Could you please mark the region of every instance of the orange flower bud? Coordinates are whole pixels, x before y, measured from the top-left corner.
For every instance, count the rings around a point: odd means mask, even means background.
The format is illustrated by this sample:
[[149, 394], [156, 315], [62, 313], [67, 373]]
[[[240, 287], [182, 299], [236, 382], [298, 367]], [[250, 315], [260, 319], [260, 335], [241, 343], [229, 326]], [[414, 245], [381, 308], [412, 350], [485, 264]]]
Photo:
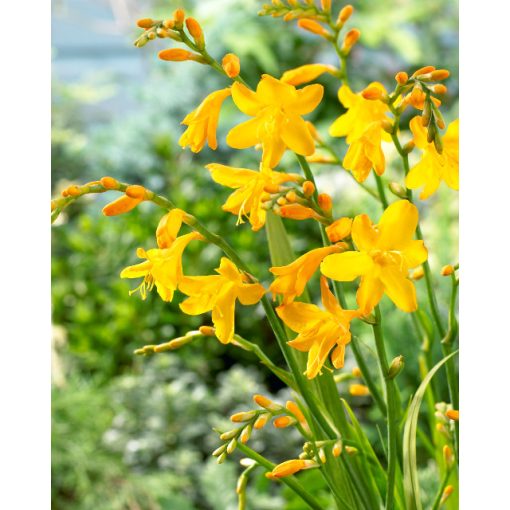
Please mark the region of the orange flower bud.
[[339, 26], [343, 25], [351, 16], [354, 10], [353, 6], [349, 4], [348, 4], [341, 9], [338, 16], [336, 24]]
[[304, 181], [303, 185], [302, 183], [302, 188], [303, 192], [306, 197], [310, 197], [315, 191], [315, 186], [313, 182], [309, 181]]
[[326, 11], [330, 11], [331, 7], [331, 0], [321, 0], [321, 4], [322, 10]]
[[342, 53], [347, 54], [349, 53], [351, 49], [356, 43], [360, 37], [361, 36], [361, 32], [357, 29], [354, 28], [349, 31], [345, 36], [341, 49]]
[[448, 418], [452, 420], [457, 421], [459, 420], [459, 411], [457, 410], [447, 410], [445, 414]]
[[226, 74], [230, 78], [234, 78], [238, 76], [240, 72], [240, 61], [236, 54], [228, 53], [223, 57], [222, 62], [222, 67]]
[[430, 73], [431, 79], [433, 81], [440, 81], [448, 78], [450, 74], [449, 70], [443, 69], [438, 69], [440, 70], [435, 70]]
[[130, 197], [125, 194], [114, 201], [108, 204], [104, 207], [102, 211], [105, 216], [113, 216], [131, 211], [133, 209], [143, 200], [141, 199], [135, 199]]
[[266, 409], [271, 410], [275, 410], [282, 409], [280, 405], [274, 403], [273, 401], [262, 395], [257, 394], [253, 396], [253, 401], [259, 406]]
[[277, 213], [284, 218], [299, 220], [309, 219], [312, 218], [316, 218], [317, 214], [312, 209], [308, 208], [296, 203], [297, 204], [290, 204], [280, 207]]
[[274, 194], [279, 192], [280, 188], [278, 184], [277, 184], [272, 183], [268, 184], [263, 188], [265, 192]]
[[358, 378], [362, 377], [362, 373], [359, 367], [354, 367], [351, 372], [353, 376]]
[[341, 441], [337, 441], [334, 445], [332, 449], [332, 453], [334, 457], [338, 457], [341, 455], [343, 447], [343, 445]]
[[349, 393], [354, 396], [367, 396], [371, 393], [370, 392], [367, 386], [359, 384], [353, 384], [349, 386]]
[[352, 219], [347, 217], [343, 217], [335, 221], [325, 229], [329, 240], [333, 243], [335, 243], [341, 240], [350, 235], [351, 231], [352, 223]]
[[371, 86], [373, 87], [367, 87], [367, 88], [363, 90], [361, 94], [364, 99], [371, 100], [381, 100], [385, 94], [384, 93], [379, 87]]
[[318, 204], [321, 209], [326, 212], [330, 212], [332, 209], [333, 205], [332, 200], [330, 195], [325, 193], [322, 193], [318, 195]]
[[235, 414], [230, 417], [230, 420], [235, 423], [245, 422], [250, 420], [256, 415], [256, 411], [250, 411], [246, 412], [240, 412]]
[[357, 454], [358, 453], [358, 449], [356, 447], [346, 446], [345, 449], [348, 455], [353, 456]]
[[245, 444], [249, 439], [251, 435], [252, 430], [252, 426], [248, 426], [244, 428], [241, 433], [240, 438], [241, 443]]
[[315, 21], [308, 19], [300, 19], [296, 25], [301, 28], [310, 32], [321, 36], [327, 38], [329, 38], [331, 34], [321, 25]]
[[267, 422], [271, 415], [268, 413], [263, 413], [265, 414], [261, 414], [257, 419], [254, 424], [254, 428], [258, 430], [264, 427], [267, 423]]
[[288, 427], [297, 423], [297, 420], [292, 417], [288, 416], [279, 416], [273, 421], [273, 425], [277, 428], [284, 428]]
[[446, 265], [442, 267], [441, 271], [441, 275], [444, 276], [449, 276], [454, 273], [455, 270], [453, 266], [451, 265]]
[[131, 198], [136, 199], [143, 199], [145, 198], [146, 190], [143, 186], [137, 185], [131, 185], [126, 188], [125, 194]]
[[173, 19], [166, 19], [165, 21], [164, 19], [163, 26], [167, 29], [173, 29], [175, 24], [175, 23]]
[[433, 66], [427, 66], [420, 68], [413, 73], [412, 76], [413, 78], [419, 75], [429, 73], [435, 70], [435, 67]]
[[432, 92], [436, 94], [443, 95], [447, 93], [447, 88], [445, 85], [441, 84], [437, 84], [431, 87]]
[[411, 279], [415, 280], [416, 281], [422, 279], [424, 276], [424, 270], [422, 266], [420, 266], [414, 270], [411, 274]]
[[215, 328], [211, 326], [200, 326], [199, 331], [202, 335], [207, 336], [215, 336]]
[[185, 11], [181, 8], [180, 8], [175, 11], [173, 16], [174, 26], [177, 29], [182, 29], [185, 17]]
[[450, 467], [453, 465], [454, 455], [453, 457], [453, 452], [449, 445], [444, 445], [443, 448], [443, 457], [447, 466]]
[[158, 53], [158, 57], [163, 60], [168, 61], [179, 61], [196, 60], [197, 55], [187, 50], [182, 49], [178, 48], [173, 48], [171, 49], [167, 49], [163, 50]]
[[292, 190], [288, 192], [287, 193], [285, 196], [286, 200], [291, 203], [292, 203], [296, 202], [297, 196], [295, 192], [295, 191]]
[[186, 26], [190, 34], [199, 48], [203, 48], [205, 46], [205, 42], [202, 28], [197, 20], [191, 17], [186, 19]]
[[81, 190], [79, 186], [75, 185], [72, 185], [67, 188], [67, 195], [72, 197], [76, 197], [80, 195], [81, 195]]
[[270, 478], [280, 478], [292, 475], [299, 471], [319, 466], [315, 461], [308, 459], [292, 459], [284, 462], [276, 466], [271, 472], [265, 474]]
[[68, 195], [68, 193], [67, 188], [61, 191], [61, 196], [63, 197], [67, 197]]
[[105, 188], [109, 190], [119, 189], [119, 181], [111, 177], [107, 176], [100, 178], [100, 184]]
[[402, 71], [400, 72], [399, 72], [395, 75], [395, 79], [399, 85], [403, 85], [407, 82], [409, 78], [407, 73]]
[[287, 203], [287, 202], [286, 198], [282, 197], [279, 197], [277, 200], [277, 204], [281, 206], [286, 205]]
[[297, 405], [297, 404], [292, 401], [287, 401], [286, 404], [286, 409], [292, 413], [298, 420], [299, 422], [303, 423], [307, 422], [303, 414]]
[[136, 23], [139, 28], [148, 29], [150, 28], [154, 25], [155, 21], [150, 18], [144, 18], [137, 20], [137, 22]]
[[450, 496], [453, 492], [454, 491], [454, 487], [452, 485], [448, 485], [444, 490], [440, 501], [440, 504], [443, 504]]

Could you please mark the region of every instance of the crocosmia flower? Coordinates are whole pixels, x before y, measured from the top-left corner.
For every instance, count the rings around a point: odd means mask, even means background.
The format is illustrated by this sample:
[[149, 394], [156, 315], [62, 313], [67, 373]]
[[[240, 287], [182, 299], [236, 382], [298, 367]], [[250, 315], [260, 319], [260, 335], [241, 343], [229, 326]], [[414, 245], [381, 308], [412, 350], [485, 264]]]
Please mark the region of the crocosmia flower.
[[155, 285], [158, 293], [164, 301], [172, 301], [175, 290], [183, 277], [182, 260], [183, 251], [192, 240], [203, 239], [199, 233], [193, 232], [177, 237], [185, 212], [179, 209], [173, 209], [160, 220], [156, 233], [158, 248], [146, 250], [138, 247], [137, 256], [145, 260], [139, 264], [127, 267], [120, 274], [120, 278], [143, 278], [142, 282], [132, 293], [139, 291], [143, 300], [147, 294]]
[[277, 307], [277, 313], [288, 327], [299, 334], [296, 338], [290, 341], [289, 345], [298, 350], [308, 353], [306, 375], [310, 380], [319, 374], [330, 352], [334, 348], [331, 358], [335, 368], [342, 368], [344, 363], [345, 345], [351, 341], [350, 322], [354, 317], [359, 316], [359, 311], [343, 310], [329, 289], [326, 278], [321, 277], [321, 293], [324, 310], [313, 304], [295, 302]]
[[188, 145], [192, 151], [196, 153], [201, 151], [207, 141], [210, 148], [214, 150], [217, 148], [217, 142], [216, 133], [220, 111], [223, 102], [231, 93], [231, 88], [226, 88], [214, 92], [208, 95], [199, 106], [185, 117], [182, 123], [188, 127], [179, 140], [179, 145], [184, 148]]
[[[390, 135], [382, 129], [381, 121], [388, 121], [387, 113], [391, 110], [383, 101], [365, 99], [360, 93], [356, 94], [347, 86], [343, 85], [339, 90], [338, 95], [340, 102], [348, 109], [346, 113], [340, 116], [330, 127], [329, 132], [331, 136], [340, 137], [346, 137], [346, 142], [350, 146], [343, 161], [343, 166], [352, 173], [359, 182], [364, 182], [372, 167], [379, 176], [385, 171], [385, 159], [381, 147], [381, 141], [391, 141]], [[373, 82], [366, 88], [376, 88], [385, 93], [384, 87], [379, 82]]]
[[353, 222], [351, 236], [358, 251], [348, 251], [327, 256], [321, 264], [321, 272], [326, 276], [339, 281], [351, 281], [361, 276], [361, 281], [356, 297], [361, 312], [365, 315], [371, 312], [381, 299], [385, 292], [397, 307], [406, 312], [411, 312], [417, 309], [416, 291], [413, 283], [408, 277], [409, 270], [418, 266], [427, 259], [428, 253], [422, 240], [414, 240], [413, 236], [418, 223], [418, 209], [407, 200], [400, 200], [390, 205], [384, 212], [378, 224], [374, 225], [366, 214], [356, 216]]
[[410, 128], [414, 136], [413, 140], [416, 146], [423, 151], [422, 158], [415, 166], [411, 168], [406, 178], [406, 186], [411, 189], [424, 187], [420, 195], [420, 199], [426, 199], [432, 195], [438, 188], [442, 180], [451, 188], [455, 190], [459, 190], [459, 120], [456, 120], [449, 125], [445, 134], [442, 138], [443, 146], [443, 153], [438, 153], [433, 143], [427, 143], [427, 133], [426, 129], [422, 124], [421, 117], [417, 116], [412, 119], [410, 123]]
[[287, 148], [303, 156], [308, 156], [314, 153], [315, 149], [314, 140], [302, 116], [314, 110], [321, 101], [323, 94], [323, 87], [318, 84], [309, 85], [301, 89], [297, 89], [291, 85], [268, 75], [263, 75], [255, 92], [238, 82], [234, 83], [232, 87], [232, 97], [237, 107], [244, 113], [253, 118], [233, 128], [227, 135], [227, 143], [232, 147], [238, 149], [244, 149], [261, 143], [263, 151], [263, 165], [273, 168], [278, 164], [284, 152]]
[[222, 257], [220, 267], [216, 269], [217, 275], [183, 277], [178, 289], [189, 297], [180, 304], [180, 308], [189, 315], [198, 315], [212, 310], [212, 318], [217, 338], [223, 343], [228, 343], [232, 341], [234, 334], [235, 303], [237, 299], [244, 305], [252, 305], [258, 302], [266, 291], [259, 283], [250, 283], [248, 276], [243, 273], [228, 258]]

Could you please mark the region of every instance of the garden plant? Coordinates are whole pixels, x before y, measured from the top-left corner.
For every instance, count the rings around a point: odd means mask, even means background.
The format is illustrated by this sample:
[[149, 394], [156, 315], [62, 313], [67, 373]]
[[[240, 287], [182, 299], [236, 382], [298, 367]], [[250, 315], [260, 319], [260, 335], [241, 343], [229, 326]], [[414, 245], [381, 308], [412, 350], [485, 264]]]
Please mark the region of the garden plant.
[[[217, 448], [211, 452], [219, 464], [240, 460], [238, 485], [222, 489], [236, 492], [240, 509], [250, 508], [247, 489], [252, 479], [263, 474], [272, 484], [285, 484], [304, 508], [433, 510], [458, 508], [459, 402], [457, 363], [459, 325], [457, 321], [458, 263], [454, 260], [441, 260], [442, 270], [432, 271], [429, 260], [436, 247], [422, 234], [421, 219], [440, 188], [453, 196], [459, 188], [458, 120], [445, 121], [440, 110], [450, 72], [435, 62], [419, 69], [404, 69], [397, 73], [391, 87], [385, 87], [376, 77], [361, 90], [352, 90], [349, 77], [357, 71], [350, 53], [363, 35], [355, 26], [356, 12], [352, 6], [329, 0], [276, 0], [261, 7], [260, 16], [272, 16], [280, 31], [295, 23], [307, 35], [322, 39], [338, 57], [336, 65], [307, 62], [278, 76], [263, 73], [256, 84], [243, 79], [243, 62], [233, 53], [217, 56], [199, 21], [180, 8], [166, 19], [141, 18], [136, 24], [142, 31], [134, 45], [139, 48], [156, 39], [168, 40], [170, 47], [159, 52], [159, 58], [176, 67], [189, 60], [203, 67], [203, 73], [220, 73], [225, 87], [211, 92], [183, 120], [179, 146], [194, 153], [221, 145], [249, 153], [255, 164], [248, 168], [233, 166], [219, 157], [205, 166], [213, 184], [232, 189], [221, 210], [237, 219], [230, 230], [212, 231], [206, 214], [201, 218], [175, 206], [171, 196], [161, 195], [137, 183], [106, 176], [85, 184], [72, 184], [51, 202], [52, 221], [82, 196], [101, 193], [120, 194], [103, 208], [104, 216], [126, 215], [144, 201], [162, 210], [152, 238], [135, 252], [140, 261], [122, 269], [119, 277], [135, 281], [130, 293], [143, 300], [153, 291], [165, 302], [177, 300], [183, 314], [202, 317], [202, 326], [163, 343], [140, 345], [134, 353], [145, 358], [168, 356], [202, 342], [215, 342], [243, 350], [289, 389], [292, 399], [277, 402], [260, 393], [230, 418], [231, 427], [219, 430]], [[360, 210], [349, 216], [320, 183], [324, 172], [345, 174], [373, 201], [375, 214]], [[263, 455], [250, 445], [262, 428], [274, 426], [283, 435], [292, 427], [299, 435], [302, 448], [281, 459]], [[261, 309], [272, 332], [268, 342], [279, 346], [281, 358], [235, 326], [237, 307]], [[264, 273], [256, 274], [246, 262], [247, 254], [233, 248], [230, 239], [240, 229], [250, 229], [258, 244], [267, 243], [269, 256]], [[337, 119], [326, 128], [317, 113], [326, 89], [319, 82], [329, 75], [338, 93]], [[189, 245], [216, 247], [216, 263], [207, 274], [197, 274], [185, 256]], [[421, 344], [416, 363], [409, 363], [398, 350], [409, 331], [392, 327], [390, 322], [402, 314]], [[224, 141], [217, 134], [221, 111], [228, 100], [246, 117], [231, 127]], [[439, 280], [449, 281], [449, 303], [442, 307], [436, 295]], [[424, 491], [421, 472], [423, 465], [433, 465], [434, 480]], [[412, 371], [419, 384], [411, 388], [399, 384], [405, 371]], [[313, 471], [320, 477], [324, 491], [311, 486], [306, 474]], [[396, 172], [389, 173], [386, 152], [396, 154]], [[297, 249], [287, 231], [292, 223], [293, 232], [303, 233]], [[345, 370], [346, 358], [355, 359], [353, 370]], [[377, 367], [366, 359], [375, 355]], [[368, 409], [356, 406], [361, 398]], [[313, 227], [318, 236], [308, 236]]]

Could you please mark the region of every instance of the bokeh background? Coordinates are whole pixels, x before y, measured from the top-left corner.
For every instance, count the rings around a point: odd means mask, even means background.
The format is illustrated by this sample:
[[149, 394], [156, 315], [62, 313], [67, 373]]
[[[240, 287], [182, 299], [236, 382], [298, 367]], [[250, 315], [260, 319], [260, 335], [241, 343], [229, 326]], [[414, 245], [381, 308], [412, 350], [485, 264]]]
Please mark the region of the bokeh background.
[[[127, 215], [106, 219], [99, 211], [112, 196], [97, 196], [77, 203], [63, 213], [52, 230], [53, 351], [52, 508], [60, 510], [234, 510], [238, 455], [219, 467], [209, 453], [219, 444], [212, 427], [227, 428], [230, 413], [249, 407], [254, 392], [282, 400], [290, 395], [248, 353], [209, 339], [168, 354], [147, 358], [137, 358], [132, 352], [143, 345], [170, 340], [207, 322], [208, 317], [190, 317], [179, 313], [178, 301], [163, 303], [155, 293], [143, 301], [127, 294], [135, 283], [119, 279], [120, 269], [137, 261], [135, 251], [138, 246], [151, 247], [161, 211], [146, 203]], [[278, 19], [256, 16], [263, 2], [256, 0], [147, 1], [123, 0], [53, 0], [52, 5], [53, 88], [52, 101], [52, 183], [54, 195], [72, 182], [85, 182], [106, 175], [141, 184], [170, 197], [180, 207], [198, 216], [214, 231], [221, 233], [238, 249], [263, 281], [270, 282], [264, 232], [253, 233], [247, 224], [235, 228], [236, 217], [222, 212], [220, 207], [230, 191], [213, 183], [203, 166], [211, 161], [256, 168], [257, 154], [253, 151], [235, 152], [224, 144], [225, 132], [242, 118], [228, 100], [222, 112], [217, 152], [207, 149], [195, 155], [178, 147], [182, 120], [208, 93], [228, 83], [200, 64], [159, 62], [156, 51], [171, 45], [159, 39], [138, 50], [132, 43], [139, 31], [134, 23], [139, 17], [167, 18], [181, 5], [202, 23], [211, 54], [220, 59], [227, 51], [240, 55], [244, 77], [253, 85], [264, 72], [277, 76], [289, 68], [312, 62], [336, 64], [336, 57], [324, 41]], [[362, 37], [348, 61], [352, 88], [359, 90], [375, 79], [392, 88], [394, 73], [431, 64], [451, 70], [443, 111], [447, 122], [458, 116], [458, 8], [456, 0], [353, 0], [356, 11], [348, 26], [361, 28]], [[457, 262], [457, 195], [444, 187], [423, 208], [424, 230], [436, 275], [443, 264]], [[391, 355], [404, 354], [407, 368], [399, 380], [407, 397], [417, 388], [417, 356], [420, 346], [408, 318], [384, 301]], [[379, 207], [341, 169], [317, 166], [319, 188], [333, 193], [337, 215], [352, 215], [367, 211], [376, 219]], [[279, 485], [255, 475], [248, 490], [249, 509], [301, 509], [303, 504]], [[251, 445], [277, 463], [300, 452], [299, 441], [292, 431], [277, 431], [268, 426], [252, 438]], [[236, 318], [239, 333], [260, 344], [280, 364], [281, 357], [260, 309], [238, 307]], [[336, 98], [338, 83], [330, 75], [321, 80], [327, 92], [317, 113], [319, 130], [326, 136], [328, 125], [344, 111]], [[215, 247], [196, 244], [186, 251], [185, 270], [197, 274], [212, 271], [221, 256]], [[320, 245], [319, 234], [313, 222], [287, 223], [297, 254]], [[368, 398], [350, 398], [361, 419], [381, 419]], [[397, 159], [390, 146], [385, 148], [389, 163], [385, 179], [402, 181]], [[320, 480], [310, 471], [300, 476], [327, 502]], [[421, 473], [423, 485], [435, 483], [434, 467], [423, 464]], [[441, 308], [446, 312], [447, 283], [436, 277]], [[369, 357], [372, 347], [369, 331], [358, 324], [356, 331], [364, 341]], [[295, 161], [288, 156], [281, 169], [298, 172]], [[442, 374], [436, 381], [438, 391], [447, 398]], [[380, 448], [377, 430], [368, 428], [375, 445]], [[348, 349], [345, 371], [355, 366]], [[338, 151], [344, 151], [343, 140], [334, 140]], [[423, 296], [424, 282], [417, 282], [419, 293]]]

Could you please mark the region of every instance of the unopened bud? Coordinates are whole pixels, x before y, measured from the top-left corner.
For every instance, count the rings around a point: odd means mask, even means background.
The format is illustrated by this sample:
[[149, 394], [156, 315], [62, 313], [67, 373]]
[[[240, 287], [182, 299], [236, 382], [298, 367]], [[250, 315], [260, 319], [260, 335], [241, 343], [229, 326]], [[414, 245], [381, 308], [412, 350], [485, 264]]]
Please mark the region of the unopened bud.
[[306, 459], [294, 459], [283, 462], [275, 467], [272, 472], [265, 474], [270, 478], [280, 478], [292, 475], [299, 471], [316, 467], [318, 467], [318, 465], [315, 461]]
[[385, 119], [381, 121], [381, 126], [384, 131], [390, 134], [392, 134], [394, 130], [394, 125], [390, 120], [386, 119]]
[[232, 53], [228, 53], [223, 57], [222, 62], [222, 67], [224, 71], [229, 78], [234, 78], [238, 76], [240, 72], [240, 61], [238, 56]]
[[353, 384], [349, 386], [349, 393], [353, 396], [360, 396], [358, 397], [364, 396], [368, 396], [370, 393], [369, 389], [367, 386], [360, 384]]
[[236, 423], [249, 421], [250, 420], [256, 415], [256, 411], [250, 411], [246, 412], [240, 412], [233, 415], [230, 418], [231, 421]]
[[163, 26], [167, 29], [173, 29], [175, 25], [175, 21], [172, 19], [166, 19], [165, 21], [164, 19]]
[[285, 205], [273, 211], [278, 214], [282, 217], [291, 219], [300, 220], [315, 218], [317, 217], [317, 213], [310, 208], [309, 208], [296, 203]]
[[454, 488], [452, 485], [448, 485], [444, 490], [440, 501], [440, 504], [442, 504], [450, 497], [454, 490]]
[[296, 201], [297, 197], [295, 191], [291, 190], [285, 196], [287, 202], [293, 203]]
[[67, 193], [67, 196], [76, 197], [80, 195], [81, 195], [81, 190], [79, 186], [75, 185], [71, 185], [66, 189]]
[[227, 453], [225, 452], [219, 456], [217, 460], [217, 464], [221, 464], [225, 461], [227, 457]]
[[221, 446], [217, 448], [217, 449], [213, 451], [212, 456], [214, 456], [216, 457], [222, 454], [226, 449], [226, 445], [221, 445]]
[[237, 445], [237, 441], [234, 437], [228, 444], [226, 450], [227, 454], [230, 454], [236, 449]]
[[406, 199], [407, 197], [407, 193], [405, 188], [400, 184], [396, 182], [390, 182], [388, 186], [389, 190], [395, 195], [400, 198]]
[[108, 204], [104, 207], [102, 211], [105, 216], [113, 216], [125, 213], [130, 211], [135, 208], [138, 204], [142, 202], [142, 199], [134, 199], [125, 195], [123, 195], [114, 201]]
[[278, 205], [282, 206], [287, 204], [287, 201], [285, 197], [279, 197], [276, 202], [277, 202]]
[[329, 240], [333, 243], [339, 242], [340, 241], [351, 234], [352, 223], [352, 219], [347, 217], [343, 217], [336, 220], [330, 225], [325, 229], [327, 235]]
[[396, 81], [399, 85], [403, 85], [407, 83], [409, 79], [407, 72], [401, 71], [395, 75], [395, 79]]
[[347, 55], [355, 44], [359, 40], [361, 33], [359, 30], [354, 28], [347, 32], [347, 34], [346, 34], [341, 48], [341, 52], [345, 55]]
[[274, 402], [268, 398], [262, 395], [257, 394], [253, 396], [253, 401], [259, 406], [265, 409], [272, 411], [276, 411], [282, 409], [282, 406], [279, 405]]
[[439, 132], [435, 128], [434, 133], [434, 138], [433, 140], [435, 148], [438, 154], [442, 154], [443, 150], [443, 144], [441, 136]]
[[338, 16], [336, 24], [337, 27], [341, 27], [350, 18], [353, 13], [354, 9], [352, 5], [348, 4], [341, 9]]
[[429, 73], [435, 70], [435, 67], [433, 66], [425, 66], [421, 68], [420, 68], [413, 73], [412, 76], [413, 78], [418, 76], [421, 75]]
[[362, 373], [359, 367], [354, 367], [351, 372], [354, 377], [360, 378], [362, 377]]
[[452, 450], [449, 445], [444, 445], [443, 450], [443, 457], [447, 466], [451, 468], [453, 464], [454, 458]]
[[415, 280], [416, 281], [422, 279], [424, 276], [424, 271], [423, 266], [419, 266], [419, 267], [413, 270], [411, 274], [411, 279]]
[[263, 189], [265, 192], [273, 194], [277, 193], [280, 191], [280, 187], [278, 184], [272, 183], [268, 183], [270, 184], [265, 185]]
[[412, 152], [414, 150], [415, 146], [415, 142], [412, 140], [410, 140], [410, 141], [403, 145], [402, 150], [404, 154], [408, 154]]
[[426, 100], [424, 103], [422, 117], [421, 115], [422, 126], [426, 127], [430, 124], [432, 112], [430, 101]]
[[321, 36], [330, 39], [331, 35], [328, 30], [327, 30], [321, 25], [315, 21], [308, 19], [300, 19], [296, 25], [301, 28], [310, 32]]
[[323, 464], [327, 462], [327, 460], [325, 452], [323, 448], [320, 448], [318, 452], [318, 455], [321, 462]]
[[457, 421], [459, 420], [459, 411], [457, 410], [447, 410], [445, 414], [448, 418], [452, 420]]
[[348, 455], [353, 456], [357, 454], [358, 453], [358, 449], [356, 447], [346, 446], [345, 447], [345, 451], [346, 451]]
[[302, 189], [304, 194], [306, 197], [310, 197], [315, 191], [315, 186], [313, 182], [311, 181], [304, 181], [302, 185]]
[[292, 413], [298, 420], [299, 422], [303, 423], [306, 421], [304, 416], [303, 414], [296, 403], [292, 401], [287, 401], [286, 404], [286, 409]]
[[362, 91], [361, 94], [364, 99], [371, 100], [382, 100], [385, 95], [383, 90], [381, 90], [381, 88], [374, 86], [369, 86]]
[[404, 358], [401, 354], [393, 359], [390, 365], [388, 372], [388, 377], [389, 379], [393, 379], [403, 370], [404, 366]]
[[146, 189], [142, 186], [138, 185], [131, 185], [126, 188], [125, 193], [128, 197], [135, 199], [144, 199], [146, 193]]
[[271, 416], [271, 414], [267, 413], [265, 413], [260, 415], [257, 419], [254, 424], [254, 428], [257, 430], [262, 428], [267, 424], [268, 420]]
[[178, 48], [172, 48], [170, 49], [166, 49], [159, 52], [158, 56], [161, 60], [178, 62], [179, 61], [194, 61], [202, 63], [204, 62], [204, 58], [199, 55], [184, 49]]
[[238, 435], [238, 429], [234, 429], [229, 431], [228, 431], [220, 435], [220, 439], [223, 441], [228, 441], [234, 437]]
[[332, 200], [330, 195], [325, 193], [322, 193], [318, 195], [318, 204], [319, 206], [324, 212], [329, 213], [332, 209], [333, 205]]
[[279, 416], [273, 421], [273, 425], [277, 428], [285, 428], [293, 425], [297, 423], [297, 420], [290, 416]]
[[111, 177], [107, 176], [100, 178], [100, 182], [103, 187], [109, 190], [112, 190], [119, 189], [120, 185], [119, 181]]
[[249, 425], [243, 429], [241, 433], [240, 438], [241, 443], [245, 444], [249, 439], [251, 435], [252, 430], [252, 426], [250, 425]]
[[334, 457], [338, 457], [341, 455], [343, 447], [343, 444], [341, 440], [338, 440], [334, 445], [332, 449], [332, 453]]
[[451, 265], [446, 265], [442, 267], [441, 271], [441, 275], [444, 276], [449, 276], [454, 273], [455, 270], [453, 266]]
[[197, 20], [191, 17], [186, 19], [186, 26], [188, 31], [193, 38], [196, 44], [199, 49], [203, 49], [205, 46], [205, 42], [202, 28]]
[[443, 95], [447, 93], [447, 88], [445, 85], [441, 84], [436, 84], [431, 87], [430, 87], [432, 92], [439, 95]]
[[139, 28], [147, 29], [151, 28], [154, 24], [156, 22], [150, 18], [141, 18], [143, 19], [138, 19], [136, 23]]
[[329, 12], [331, 9], [331, 0], [321, 0], [321, 6], [323, 11]]
[[437, 69], [439, 70], [435, 70], [430, 73], [431, 81], [440, 81], [448, 78], [450, 74], [449, 70], [443, 69]]
[[215, 328], [211, 326], [200, 326], [199, 329], [199, 331], [202, 335], [207, 336], [215, 336]]
[[185, 12], [181, 7], [174, 12], [173, 18], [174, 24], [174, 28], [179, 30], [183, 28], [183, 25], [185, 17]]

